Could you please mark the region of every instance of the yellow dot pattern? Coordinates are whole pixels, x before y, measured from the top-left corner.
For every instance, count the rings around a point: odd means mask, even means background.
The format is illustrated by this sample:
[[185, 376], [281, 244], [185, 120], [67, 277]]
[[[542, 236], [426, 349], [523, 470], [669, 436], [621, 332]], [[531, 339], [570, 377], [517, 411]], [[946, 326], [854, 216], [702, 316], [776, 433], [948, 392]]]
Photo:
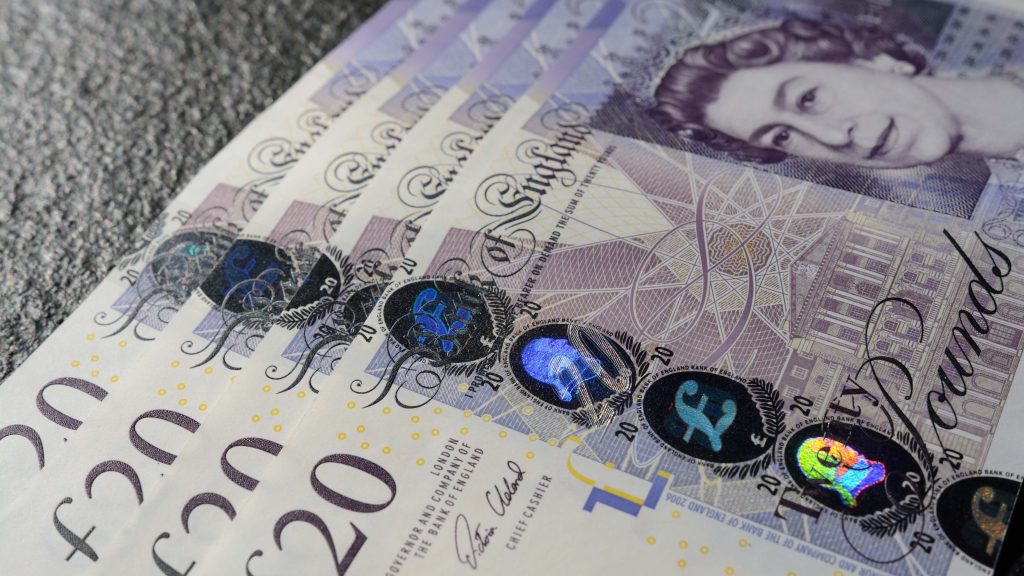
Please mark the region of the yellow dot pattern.
[[[468, 419], [476, 415], [485, 423], [493, 422], [493, 414], [475, 414], [473, 410], [466, 409], [461, 411], [464, 418]], [[556, 447], [560, 444], [558, 438], [541, 439], [536, 432], [528, 435], [529, 441], [542, 441], [552, 447]], [[738, 570], [733, 566], [719, 564], [719, 570], [727, 576], [735, 576]], [[739, 548], [748, 548], [752, 545], [747, 538], [741, 538], [736, 541]], [[394, 449], [390, 446], [377, 445], [381, 454], [390, 455]], [[655, 545], [659, 542], [656, 535], [648, 535], [644, 538], [648, 545]], [[426, 432], [409, 432], [411, 440], [420, 441]], [[687, 540], [678, 540], [677, 545], [679, 550], [688, 550], [689, 544]], [[699, 552], [703, 555], [708, 555], [712, 552], [709, 545], [700, 545]], [[421, 424], [422, 415], [409, 415], [410, 423]], [[417, 467], [424, 467], [428, 461], [422, 457], [417, 457], [414, 461]], [[471, 432], [472, 426], [463, 426], [457, 431], [462, 435], [467, 435]], [[687, 568], [687, 559], [679, 558], [676, 562], [677, 568]], [[371, 449], [370, 441], [360, 441], [359, 446], [363, 451]], [[533, 405], [520, 408], [521, 413], [528, 415], [534, 411]], [[496, 431], [499, 438], [508, 438], [509, 432], [505, 429], [500, 429]], [[436, 437], [442, 434], [442, 428], [430, 428], [430, 435]], [[681, 519], [682, 511], [673, 509], [670, 513], [673, 519]], [[444, 408], [436, 405], [431, 411], [436, 415], [443, 415]], [[535, 451], [527, 451], [523, 456], [528, 460], [536, 459]], [[394, 411], [392, 407], [381, 407], [381, 414], [388, 415]], [[355, 427], [355, 431], [362, 434], [366, 432], [367, 427], [361, 424]], [[338, 441], [347, 440], [348, 436], [346, 432], [337, 432]], [[603, 463], [608, 469], [616, 469], [617, 465], [610, 460]], [[345, 404], [351, 410], [359, 406], [355, 401], [350, 401]], [[270, 410], [270, 415], [277, 416], [281, 410], [275, 407]], [[280, 432], [283, 427], [279, 424], [274, 426], [274, 430]], [[253, 422], [259, 422], [259, 415], [252, 415]], [[834, 576], [843, 576], [843, 572], [836, 572]], [[795, 572], [789, 572], [787, 576], [796, 576]]]

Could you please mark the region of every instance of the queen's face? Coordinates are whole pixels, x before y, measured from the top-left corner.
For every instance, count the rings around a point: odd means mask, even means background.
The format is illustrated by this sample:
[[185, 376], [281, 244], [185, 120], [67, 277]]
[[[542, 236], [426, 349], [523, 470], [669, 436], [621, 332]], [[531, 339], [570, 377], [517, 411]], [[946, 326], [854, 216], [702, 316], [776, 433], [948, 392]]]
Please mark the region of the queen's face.
[[706, 109], [706, 121], [711, 128], [759, 147], [777, 149], [795, 156], [877, 168], [899, 168], [931, 163], [952, 152], [960, 138], [958, 121], [945, 105], [912, 77], [851, 64], [808, 62], [789, 62], [735, 71], [722, 83], [718, 99]]

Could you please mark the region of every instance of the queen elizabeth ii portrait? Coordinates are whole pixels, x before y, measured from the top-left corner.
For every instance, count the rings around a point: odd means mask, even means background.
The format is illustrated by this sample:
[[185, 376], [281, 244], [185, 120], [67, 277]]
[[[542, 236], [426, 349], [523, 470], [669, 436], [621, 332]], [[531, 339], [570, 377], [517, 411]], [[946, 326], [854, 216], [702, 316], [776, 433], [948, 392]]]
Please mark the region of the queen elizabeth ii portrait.
[[[790, 17], [780, 22], [689, 47], [664, 72], [656, 86], [651, 116], [659, 126], [683, 140], [731, 160], [771, 167], [790, 165], [777, 172], [891, 200], [904, 188], [937, 188], [924, 207], [969, 218], [970, 210], [943, 208], [943, 202], [974, 205], [989, 175], [984, 159], [1024, 159], [1024, 82], [1007, 75], [961, 77], [931, 73], [923, 48], [878, 26]], [[952, 193], [966, 198], [947, 198]]]

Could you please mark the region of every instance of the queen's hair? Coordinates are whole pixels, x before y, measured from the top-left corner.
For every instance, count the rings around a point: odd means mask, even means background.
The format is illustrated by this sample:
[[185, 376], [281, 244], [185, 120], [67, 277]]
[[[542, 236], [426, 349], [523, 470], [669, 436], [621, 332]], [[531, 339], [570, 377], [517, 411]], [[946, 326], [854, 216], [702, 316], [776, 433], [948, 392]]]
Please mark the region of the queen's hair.
[[911, 64], [916, 75], [925, 69], [925, 56], [912, 45], [880, 27], [871, 25], [829, 23], [792, 16], [773, 27], [760, 29], [723, 41], [689, 48], [666, 72], [655, 92], [656, 103], [650, 114], [661, 126], [686, 138], [704, 143], [741, 161], [763, 163], [777, 163], [788, 157], [784, 151], [755, 146], [746, 141], [726, 135], [707, 126], [705, 113], [708, 106], [718, 98], [721, 86], [731, 73], [740, 69], [761, 67], [784, 62], [812, 62], [851, 63], [859, 60], [870, 61], [883, 55]]

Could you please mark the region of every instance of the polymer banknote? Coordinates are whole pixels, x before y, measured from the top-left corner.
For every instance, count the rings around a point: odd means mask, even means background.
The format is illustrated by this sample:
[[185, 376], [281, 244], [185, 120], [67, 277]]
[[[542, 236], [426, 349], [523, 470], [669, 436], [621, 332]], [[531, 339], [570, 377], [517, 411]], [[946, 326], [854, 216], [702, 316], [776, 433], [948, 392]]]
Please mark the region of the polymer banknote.
[[399, 0], [387, 6], [301, 78], [299, 82], [259, 116], [209, 162], [157, 219], [130, 255], [126, 255], [102, 283], [34, 354], [0, 386], [0, 509], [10, 504], [39, 469], [58, 461], [90, 414], [101, 403], [131, 392], [124, 375], [136, 358], [158, 345], [159, 336], [231, 246], [232, 241], [272, 195], [276, 185], [338, 115], [424, 39], [449, 10], [443, 2]]
[[270, 465], [296, 422], [317, 398], [319, 382], [328, 375], [351, 341], [368, 336], [361, 326], [396, 268], [415, 266], [405, 255], [441, 197], [488, 133], [499, 128], [503, 114], [574, 37], [602, 4], [596, 1], [564, 2], [533, 0], [503, 37], [494, 40], [482, 60], [455, 85], [408, 134], [344, 219], [300, 291], [266, 336], [244, 370], [211, 408], [211, 414], [177, 458], [159, 488], [137, 510], [118, 543], [93, 570], [97, 573], [180, 574], [203, 570], [202, 554], [215, 545], [234, 513], [258, 487], [261, 470]]
[[1020, 550], [1006, 538], [1024, 468], [1019, 442], [1024, 396], [1018, 379], [1024, 319], [1021, 201], [1022, 15], [994, 7], [933, 2], [637, 2], [608, 2], [594, 21], [510, 111], [461, 172], [408, 252], [413, 271], [398, 270], [344, 356], [318, 385], [320, 394], [202, 565], [201, 573], [489, 573], [985, 574]]

